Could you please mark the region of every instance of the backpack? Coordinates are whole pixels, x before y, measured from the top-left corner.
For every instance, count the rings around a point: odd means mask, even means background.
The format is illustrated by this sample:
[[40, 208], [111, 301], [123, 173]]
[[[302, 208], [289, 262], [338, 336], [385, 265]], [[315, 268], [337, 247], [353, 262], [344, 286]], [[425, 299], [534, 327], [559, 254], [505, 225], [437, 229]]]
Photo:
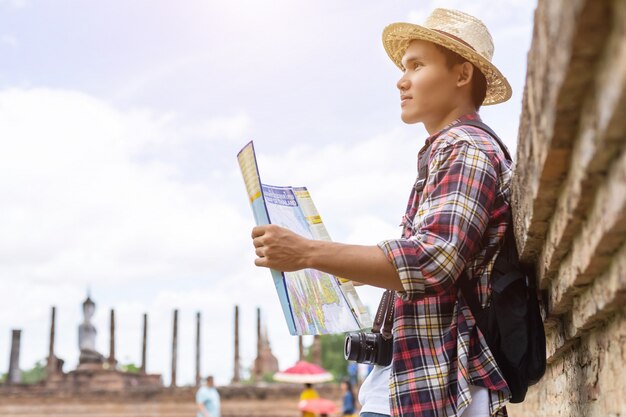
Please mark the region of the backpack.
[[[511, 221], [505, 233], [500, 252], [496, 258], [491, 277], [491, 285], [492, 291], [488, 306], [483, 309], [472, 287], [474, 283], [463, 273], [457, 282], [467, 303], [475, 318], [477, 326], [481, 331], [511, 392], [510, 403], [519, 403], [524, 400], [528, 387], [538, 382], [545, 372], [546, 364], [546, 345], [543, 321], [540, 312], [538, 294], [535, 277], [531, 270], [524, 269], [520, 262]], [[499, 137], [485, 124], [474, 119], [454, 125], [441, 132], [442, 133], [454, 127], [465, 125], [476, 127], [488, 133], [498, 144], [509, 161], [513, 160]], [[423, 189], [428, 176], [429, 147], [420, 158], [418, 187]]]

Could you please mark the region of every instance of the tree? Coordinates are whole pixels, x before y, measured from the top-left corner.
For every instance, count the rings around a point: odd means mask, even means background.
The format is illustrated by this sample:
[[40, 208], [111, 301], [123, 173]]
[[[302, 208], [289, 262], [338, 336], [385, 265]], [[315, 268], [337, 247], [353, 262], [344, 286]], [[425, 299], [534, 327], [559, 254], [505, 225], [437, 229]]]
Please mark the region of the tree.
[[[347, 377], [347, 368], [348, 362], [344, 357], [344, 348], [345, 334], [335, 334], [333, 335], [323, 335], [320, 337], [321, 349], [321, 355], [322, 367], [331, 373], [336, 380], [341, 380]], [[310, 346], [306, 348], [305, 356], [308, 362], [312, 360], [312, 350]]]
[[140, 367], [139, 367], [133, 363], [128, 363], [120, 366], [120, 370], [121, 370], [124, 372], [132, 373], [136, 374], [140, 373], [141, 370]]
[[22, 371], [21, 375], [22, 379], [22, 383], [27, 384], [35, 384], [45, 379], [46, 375], [46, 360], [42, 359], [35, 363], [32, 369]]

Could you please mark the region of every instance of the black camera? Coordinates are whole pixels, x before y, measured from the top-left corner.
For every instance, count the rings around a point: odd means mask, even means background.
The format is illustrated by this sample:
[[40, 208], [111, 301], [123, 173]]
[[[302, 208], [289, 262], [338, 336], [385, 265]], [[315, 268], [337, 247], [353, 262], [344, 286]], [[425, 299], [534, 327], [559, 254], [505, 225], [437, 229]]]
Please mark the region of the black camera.
[[386, 366], [390, 364], [392, 360], [393, 346], [393, 338], [386, 339], [379, 333], [347, 333], [344, 345], [344, 356], [346, 360], [356, 361], [358, 363], [373, 364], [382, 366]]

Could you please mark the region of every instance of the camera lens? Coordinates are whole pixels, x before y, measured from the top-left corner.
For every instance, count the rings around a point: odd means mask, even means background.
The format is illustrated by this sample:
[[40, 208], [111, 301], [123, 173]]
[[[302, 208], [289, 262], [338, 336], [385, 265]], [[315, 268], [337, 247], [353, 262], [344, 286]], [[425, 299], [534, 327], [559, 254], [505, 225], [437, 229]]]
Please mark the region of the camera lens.
[[361, 339], [361, 333], [347, 333], [344, 344], [344, 356], [346, 360], [357, 361], [359, 355]]

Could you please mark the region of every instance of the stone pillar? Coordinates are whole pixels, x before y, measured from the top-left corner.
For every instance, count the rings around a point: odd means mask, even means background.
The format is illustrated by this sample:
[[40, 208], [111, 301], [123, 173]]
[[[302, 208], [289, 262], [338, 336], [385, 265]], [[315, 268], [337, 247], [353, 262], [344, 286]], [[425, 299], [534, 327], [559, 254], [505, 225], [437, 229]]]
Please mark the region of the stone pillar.
[[47, 360], [47, 369], [48, 375], [56, 371], [57, 367], [57, 363], [56, 358], [54, 351], [55, 335], [55, 325], [56, 311], [56, 307], [53, 306], [51, 310], [51, 324], [50, 329], [49, 350], [49, 354]]
[[260, 380], [262, 375], [262, 371], [261, 366], [262, 366], [261, 359], [262, 341], [261, 326], [261, 311], [259, 307], [257, 307], [257, 353], [254, 372], [256, 381]]
[[234, 372], [232, 382], [235, 383], [240, 383], [240, 362], [239, 339], [239, 306], [235, 305], [234, 336]]
[[177, 358], [177, 344], [178, 322], [178, 311], [179, 310], [175, 309], [173, 319], [173, 328], [172, 349], [171, 372], [171, 387], [176, 387], [176, 380]]
[[303, 338], [304, 337], [300, 336], [298, 338], [298, 360], [300, 361], [304, 360], [304, 351]]
[[321, 354], [321, 340], [319, 335], [315, 335], [314, 338], [312, 346], [312, 362], [320, 366], [322, 365]]
[[196, 386], [199, 387], [201, 382], [200, 369], [200, 353], [201, 343], [200, 339], [201, 317], [201, 313], [197, 311], [196, 318], [196, 358], [195, 367], [196, 365], [195, 372], [196, 370], [195, 378]]
[[12, 337], [10, 357], [8, 374], [7, 381], [8, 384], [17, 384], [21, 383], [21, 372], [19, 366], [20, 341], [21, 337], [21, 330], [12, 330]]
[[148, 318], [146, 313], [144, 313], [143, 316], [143, 330], [142, 343], [141, 366], [140, 370], [144, 375], [146, 372], [146, 359], [147, 337], [147, 332]]
[[50, 330], [49, 351], [49, 358], [55, 357], [54, 350], [55, 328], [56, 307], [53, 306], [51, 312], [51, 325]]
[[110, 311], [110, 347], [108, 360], [108, 364], [110, 369], [115, 369], [117, 362], [115, 356], [115, 313], [112, 308]]

